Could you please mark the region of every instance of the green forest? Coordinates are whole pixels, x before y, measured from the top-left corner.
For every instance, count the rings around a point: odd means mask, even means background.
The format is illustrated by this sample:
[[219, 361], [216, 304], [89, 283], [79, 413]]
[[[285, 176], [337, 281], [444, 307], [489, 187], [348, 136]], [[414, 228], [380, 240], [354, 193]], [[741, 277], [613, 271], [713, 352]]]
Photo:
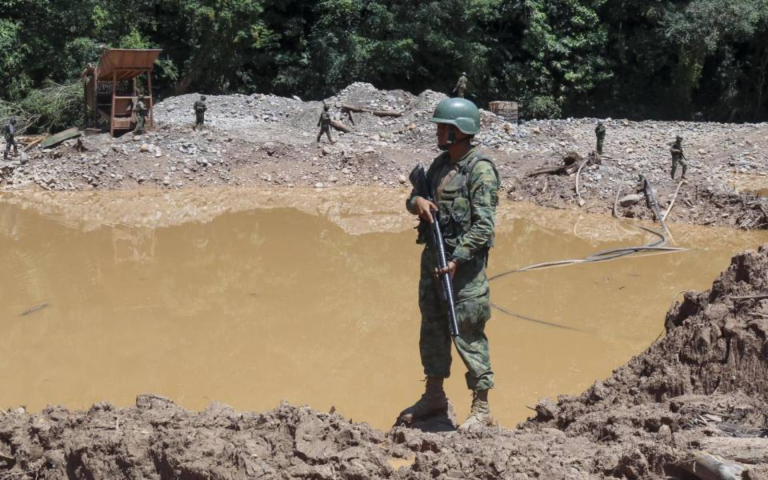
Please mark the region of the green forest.
[[325, 98], [354, 81], [365, 81], [385, 89], [404, 89], [418, 94], [426, 88], [449, 93], [462, 71], [468, 72], [470, 97], [483, 107], [490, 100], [518, 100], [523, 118], [553, 118], [575, 116], [723, 121], [759, 121], [768, 119], [768, 0], [260, 0], [0, 0], [0, 96], [6, 101], [39, 108], [53, 85], [72, 85], [72, 93], [87, 62], [96, 63], [104, 48], [163, 48], [153, 83], [159, 97], [189, 92], [220, 93], [271, 93], [311, 99]]

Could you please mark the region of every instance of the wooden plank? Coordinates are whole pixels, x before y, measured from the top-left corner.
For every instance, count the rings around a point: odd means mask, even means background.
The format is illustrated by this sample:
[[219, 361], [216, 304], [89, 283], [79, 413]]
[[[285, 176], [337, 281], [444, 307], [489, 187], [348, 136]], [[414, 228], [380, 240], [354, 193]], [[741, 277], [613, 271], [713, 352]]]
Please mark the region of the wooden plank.
[[355, 105], [347, 104], [342, 104], [341, 107], [342, 110], [349, 110], [353, 112], [360, 113], [370, 113], [376, 116], [385, 117], [399, 117], [403, 115], [403, 112], [392, 111], [384, 110], [374, 110], [361, 107]]
[[151, 78], [152, 72], [150, 71], [146, 71], [148, 85], [149, 103], [148, 107], [149, 111], [150, 123], [150, 128], [154, 128], [154, 115], [153, 111], [154, 103], [152, 89], [152, 82]]
[[24, 147], [23, 151], [27, 151], [31, 150], [34, 146], [40, 143], [45, 139], [42, 136], [34, 140]]
[[353, 130], [349, 127], [340, 122], [332, 119], [330, 123], [332, 127], [333, 127], [337, 130], [347, 133], [353, 132], [351, 131]]
[[67, 140], [74, 138], [81, 137], [81, 132], [75, 127], [65, 130], [49, 137], [42, 141], [40, 144], [42, 148], [50, 148], [58, 145]]
[[116, 84], [117, 82], [116, 77], [116, 73], [117, 72], [113, 71], [112, 90], [112, 103], [110, 115], [110, 135], [114, 137], [114, 122], [115, 112], [116, 104], [115, 106]]
[[133, 122], [133, 116], [129, 117], [121, 117], [115, 118], [115, 130], [130, 130]]
[[370, 112], [375, 116], [384, 117], [399, 117], [403, 115], [403, 112], [389, 111], [375, 110]]
[[359, 113], [363, 113], [367, 110], [363, 108], [355, 105], [347, 104], [342, 104], [341, 109], [344, 110], [349, 110], [353, 112]]
[[147, 69], [152, 70], [155, 62], [162, 51], [158, 49], [110, 49], [101, 56], [99, 64], [100, 70], [100, 74], [105, 80], [111, 77], [114, 71], [120, 71], [119, 79], [123, 80], [131, 78], [142, 73]]

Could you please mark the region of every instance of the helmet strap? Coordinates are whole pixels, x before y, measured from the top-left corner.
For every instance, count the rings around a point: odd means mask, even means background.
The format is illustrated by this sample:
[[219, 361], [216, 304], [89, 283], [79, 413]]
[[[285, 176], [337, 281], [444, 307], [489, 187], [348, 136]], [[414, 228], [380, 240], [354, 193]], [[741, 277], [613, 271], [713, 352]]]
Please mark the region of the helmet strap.
[[451, 127], [448, 132], [447, 137], [448, 142], [437, 147], [442, 151], [446, 151], [450, 149], [450, 147], [458, 143], [470, 142], [473, 136], [466, 136], [462, 138], [457, 140], [454, 129], [458, 127], [452, 126]]

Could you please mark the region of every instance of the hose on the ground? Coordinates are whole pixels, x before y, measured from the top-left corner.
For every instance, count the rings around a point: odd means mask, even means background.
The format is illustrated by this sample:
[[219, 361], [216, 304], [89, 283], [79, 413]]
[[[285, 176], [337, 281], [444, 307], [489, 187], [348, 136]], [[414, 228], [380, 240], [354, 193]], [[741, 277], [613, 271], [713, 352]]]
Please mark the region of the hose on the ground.
[[[646, 177], [642, 176], [646, 198], [653, 212], [663, 229], [661, 232], [639, 225], [631, 225], [659, 237], [656, 241], [641, 246], [617, 248], [598, 252], [581, 259], [570, 259], [538, 263], [500, 273], [489, 278], [489, 282], [493, 281], [511, 274], [555, 267], [559, 267], [571, 265], [601, 262], [620, 258], [642, 252], [679, 252], [687, 249], [675, 247], [667, 247], [669, 231], [660, 213], [654, 189]], [[492, 307], [507, 315], [528, 321], [558, 328], [585, 332], [583, 330], [526, 316], [500, 306], [491, 302]]]

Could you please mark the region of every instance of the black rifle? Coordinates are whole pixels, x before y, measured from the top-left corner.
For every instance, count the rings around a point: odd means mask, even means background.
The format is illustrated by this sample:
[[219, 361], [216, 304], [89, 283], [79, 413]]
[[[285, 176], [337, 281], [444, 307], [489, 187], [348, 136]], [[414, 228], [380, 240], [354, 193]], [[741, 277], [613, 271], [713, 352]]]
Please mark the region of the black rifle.
[[[442, 298], [448, 314], [450, 333], [453, 338], [457, 337], [459, 333], [454, 301], [452, 280], [450, 273], [444, 273], [440, 275], [442, 287]], [[433, 246], [437, 253], [439, 270], [444, 270], [447, 266], [447, 261], [443, 239], [439, 224], [439, 212], [433, 210], [431, 213], [433, 221], [429, 226]], [[412, 171], [409, 176], [410, 181], [418, 195], [432, 202], [434, 202], [427, 180], [424, 165], [420, 162]], [[422, 218], [421, 222], [426, 222]]]

